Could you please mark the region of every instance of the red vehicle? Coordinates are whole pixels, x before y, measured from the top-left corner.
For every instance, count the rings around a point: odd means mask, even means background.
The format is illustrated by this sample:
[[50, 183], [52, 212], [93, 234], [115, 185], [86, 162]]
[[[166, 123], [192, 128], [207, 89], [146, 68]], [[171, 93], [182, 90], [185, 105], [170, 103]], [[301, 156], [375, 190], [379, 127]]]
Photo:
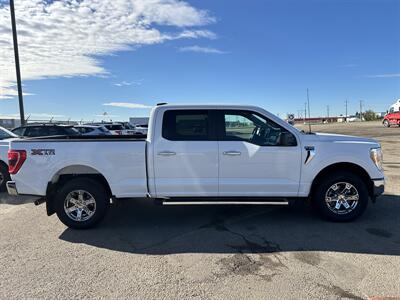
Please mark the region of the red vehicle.
[[385, 127], [389, 127], [393, 125], [397, 125], [400, 126], [400, 99], [398, 99], [394, 104], [390, 106], [388, 111], [383, 120], [383, 124]]

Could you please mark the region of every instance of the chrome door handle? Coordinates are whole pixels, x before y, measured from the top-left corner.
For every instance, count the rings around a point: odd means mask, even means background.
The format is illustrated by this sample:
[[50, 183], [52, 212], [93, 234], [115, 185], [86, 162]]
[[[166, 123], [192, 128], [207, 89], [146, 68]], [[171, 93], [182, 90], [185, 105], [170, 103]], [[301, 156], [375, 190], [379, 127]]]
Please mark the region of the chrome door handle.
[[223, 155], [236, 156], [242, 155], [241, 154], [241, 152], [239, 151], [225, 151], [224, 150]]
[[176, 152], [170, 151], [162, 151], [157, 153], [159, 154], [157, 155], [164, 156], [171, 156], [176, 155]]

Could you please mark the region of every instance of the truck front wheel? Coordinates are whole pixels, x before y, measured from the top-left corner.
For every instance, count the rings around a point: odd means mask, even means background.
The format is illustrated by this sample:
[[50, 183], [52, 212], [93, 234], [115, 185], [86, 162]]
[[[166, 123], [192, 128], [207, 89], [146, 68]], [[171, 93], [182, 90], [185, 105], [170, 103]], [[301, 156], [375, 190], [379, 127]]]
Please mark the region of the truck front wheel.
[[383, 122], [384, 127], [390, 127], [390, 125], [389, 121], [385, 119]]
[[54, 199], [56, 212], [59, 219], [68, 227], [76, 229], [87, 229], [92, 227], [99, 223], [105, 216], [109, 206], [109, 198], [105, 189], [99, 182], [89, 178], [76, 178], [68, 181], [59, 189]]
[[346, 222], [351, 221], [362, 215], [366, 208], [368, 203], [369, 197], [368, 191], [365, 183], [360, 177], [352, 173], [342, 171], [344, 172], [336, 172], [327, 176], [320, 181], [316, 187], [313, 194], [313, 202], [323, 218], [336, 222]]

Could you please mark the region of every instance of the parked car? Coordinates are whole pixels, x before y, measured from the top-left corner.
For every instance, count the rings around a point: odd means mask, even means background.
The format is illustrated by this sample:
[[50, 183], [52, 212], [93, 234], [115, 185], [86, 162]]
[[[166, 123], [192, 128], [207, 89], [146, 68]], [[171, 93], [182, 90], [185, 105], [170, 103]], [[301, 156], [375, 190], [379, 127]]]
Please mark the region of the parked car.
[[145, 130], [145, 131], [140, 128], [138, 128], [134, 125], [133, 125], [128, 122], [121, 122], [121, 123], [128, 132], [128, 134], [140, 135], [144, 135], [147, 134], [147, 130]]
[[134, 127], [135, 131], [141, 134], [146, 135], [147, 135], [148, 131], [148, 126], [146, 125], [134, 125]]
[[86, 125], [91, 125], [102, 126], [109, 130], [113, 135], [124, 135], [128, 134], [127, 131], [124, 126], [120, 123], [109, 123], [104, 122], [100, 123], [94, 123], [88, 124]]
[[97, 125], [76, 125], [73, 127], [81, 133], [79, 134], [86, 136], [86, 135], [90, 136], [94, 136], [98, 135], [102, 136], [107, 135], [112, 135], [112, 134], [108, 129], [103, 126]]
[[392, 111], [387, 113], [384, 117], [383, 121], [383, 125], [386, 127], [395, 126], [393, 125], [400, 126], [400, 111], [394, 111], [394, 110]]
[[16, 135], [24, 137], [33, 137], [54, 136], [58, 135], [71, 136], [78, 135], [80, 134], [77, 130], [72, 127], [74, 126], [56, 124], [52, 123], [47, 124], [29, 124], [15, 128], [11, 131]]
[[380, 144], [372, 139], [341, 135], [301, 132], [278, 117], [260, 108], [251, 106], [215, 105], [161, 105], [153, 108], [150, 118], [149, 134], [146, 139], [124, 136], [102, 141], [106, 137], [81, 137], [65, 139], [58, 137], [25, 140], [19, 139], [10, 142], [9, 163], [12, 180], [7, 183], [8, 192], [13, 195], [24, 194], [36, 195], [43, 198], [38, 202], [46, 202], [48, 216], [55, 213], [63, 223], [72, 228], [89, 228], [98, 223], [106, 214], [111, 199], [148, 197], [163, 205], [212, 204], [260, 204], [287, 205], [295, 201], [311, 200], [321, 215], [329, 220], [343, 222], [354, 220], [364, 212], [370, 199], [374, 199], [384, 191], [385, 180], [382, 165], [382, 154]]
[[19, 137], [10, 131], [2, 127], [0, 127], [0, 192], [5, 191], [6, 189], [6, 182], [11, 179], [10, 178], [8, 170], [8, 159], [7, 155], [9, 147], [10, 140], [14, 138], [15, 138]]

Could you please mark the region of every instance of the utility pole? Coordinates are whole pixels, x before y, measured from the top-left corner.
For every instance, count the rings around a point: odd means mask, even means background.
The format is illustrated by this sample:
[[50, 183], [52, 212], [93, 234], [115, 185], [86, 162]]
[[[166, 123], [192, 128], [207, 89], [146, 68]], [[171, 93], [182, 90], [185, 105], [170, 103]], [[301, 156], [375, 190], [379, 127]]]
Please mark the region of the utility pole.
[[309, 94], [309, 90], [307, 87], [307, 100], [308, 110], [309, 126], [309, 131], [311, 134], [311, 127], [310, 112], [310, 107]]
[[328, 104], [327, 106], [327, 118], [329, 118], [330, 112], [330, 108]]
[[23, 101], [22, 86], [21, 81], [20, 66], [19, 59], [18, 44], [17, 37], [16, 22], [15, 17], [14, 0], [10, 0], [11, 23], [12, 27], [13, 39], [14, 51], [15, 61], [16, 73], [17, 85], [19, 101], [20, 119], [21, 125], [25, 125], [24, 108]]
[[345, 122], [347, 122], [348, 112], [348, 101], [346, 98], [345, 105], [346, 110], [344, 111], [346, 111], [345, 118]]
[[307, 104], [305, 101], [304, 105], [305, 103], [304, 116], [304, 122], [306, 122], [307, 114]]
[[360, 108], [360, 119], [362, 123], [363, 120], [362, 111], [363, 101], [364, 100], [360, 100], [359, 102]]

